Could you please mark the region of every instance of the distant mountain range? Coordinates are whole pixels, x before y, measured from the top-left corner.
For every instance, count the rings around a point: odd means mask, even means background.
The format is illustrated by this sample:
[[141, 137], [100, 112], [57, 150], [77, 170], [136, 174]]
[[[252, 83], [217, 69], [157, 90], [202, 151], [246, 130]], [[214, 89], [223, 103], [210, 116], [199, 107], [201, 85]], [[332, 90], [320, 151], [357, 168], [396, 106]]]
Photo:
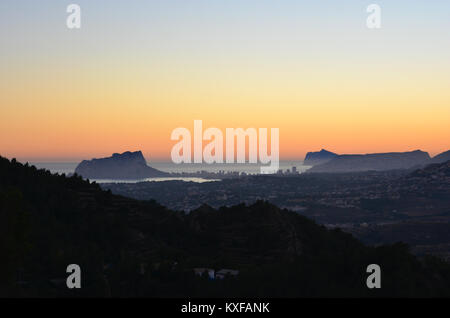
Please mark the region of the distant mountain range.
[[[444, 152], [431, 159], [428, 153], [419, 150], [408, 152], [399, 152], [385, 153], [341, 155], [323, 149], [318, 152], [308, 152], [304, 161], [304, 165], [313, 167], [307, 171], [308, 173], [319, 172], [333, 173], [338, 172], [379, 171], [401, 169], [419, 168], [428, 164], [445, 162], [450, 159], [450, 151]], [[75, 169], [76, 174], [89, 179], [142, 179], [156, 177], [167, 177], [171, 174], [153, 168], [148, 166], [144, 157], [141, 151], [132, 152], [128, 151], [121, 154], [115, 153], [110, 157], [88, 160], [83, 160]]]
[[305, 158], [304, 165], [314, 165], [308, 171], [309, 173], [318, 172], [332, 173], [339, 172], [347, 172], [370, 171], [370, 170], [377, 171], [418, 168], [423, 167], [429, 164], [440, 163], [450, 160], [450, 151], [444, 152], [430, 159], [429, 153], [418, 150], [407, 152], [375, 153], [371, 154], [354, 154], [350, 155], [346, 154], [338, 155], [327, 151], [323, 149], [322, 151], [313, 153], [309, 152]]
[[121, 154], [115, 152], [111, 157], [96, 159], [82, 161], [75, 169], [75, 173], [85, 178], [94, 179], [141, 179], [155, 177], [164, 177], [169, 176], [169, 174], [148, 166], [144, 157], [141, 151], [132, 152], [128, 151]]
[[422, 164], [430, 159], [428, 153], [418, 150], [410, 152], [392, 153], [380, 153], [359, 155], [339, 155], [331, 160], [313, 167], [307, 172], [347, 172], [366, 171], [373, 170], [377, 171], [399, 169], [407, 169]]

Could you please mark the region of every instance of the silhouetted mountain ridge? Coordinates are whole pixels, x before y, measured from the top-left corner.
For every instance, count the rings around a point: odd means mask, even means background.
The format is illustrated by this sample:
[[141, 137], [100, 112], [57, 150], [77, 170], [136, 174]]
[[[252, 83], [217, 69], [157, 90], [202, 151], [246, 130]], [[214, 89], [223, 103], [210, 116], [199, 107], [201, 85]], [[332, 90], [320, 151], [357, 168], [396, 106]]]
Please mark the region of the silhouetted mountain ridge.
[[372, 170], [377, 171], [401, 169], [407, 169], [426, 163], [430, 158], [428, 153], [418, 150], [408, 152], [401, 152], [381, 153], [367, 154], [345, 155], [339, 155], [336, 157], [325, 163], [317, 165], [308, 170], [308, 172], [349, 172], [368, 171]]
[[450, 150], [443, 152], [430, 159], [427, 163], [427, 164], [442, 163], [450, 160]]
[[304, 161], [304, 165], [312, 166], [324, 163], [329, 161], [334, 158], [338, 156], [338, 155], [332, 152], [323, 149], [318, 152], [308, 152], [305, 157]]

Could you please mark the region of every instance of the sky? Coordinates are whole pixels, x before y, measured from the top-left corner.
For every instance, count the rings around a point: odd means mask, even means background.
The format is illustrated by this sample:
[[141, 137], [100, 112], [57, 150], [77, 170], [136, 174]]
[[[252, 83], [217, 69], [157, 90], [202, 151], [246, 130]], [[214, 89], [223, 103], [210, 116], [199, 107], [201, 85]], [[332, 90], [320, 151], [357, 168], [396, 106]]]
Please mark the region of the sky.
[[[245, 0], [163, 0], [159, 1], [53, 0], [1, 0], [0, 5], [0, 155], [25, 161], [72, 161], [108, 156], [116, 152], [142, 150], [148, 161], [168, 161], [175, 141], [170, 140], [171, 131], [180, 126], [193, 131], [194, 119], [203, 120], [203, 127], [232, 128], [279, 128], [281, 160], [302, 159], [306, 152], [324, 148], [339, 153], [363, 153], [422, 150], [434, 155], [450, 148], [450, 6], [449, 0], [343, 1]], [[371, 2], [381, 6], [381, 29], [370, 29], [366, 27], [367, 7]], [[81, 6], [81, 29], [68, 29], [66, 8], [71, 2]]]

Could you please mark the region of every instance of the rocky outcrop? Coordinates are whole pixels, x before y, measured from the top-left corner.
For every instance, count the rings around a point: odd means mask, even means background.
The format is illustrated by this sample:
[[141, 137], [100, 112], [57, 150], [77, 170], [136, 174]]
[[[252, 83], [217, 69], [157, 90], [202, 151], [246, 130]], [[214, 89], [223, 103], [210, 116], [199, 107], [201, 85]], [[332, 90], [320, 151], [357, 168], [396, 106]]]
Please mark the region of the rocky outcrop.
[[322, 151], [316, 152], [308, 152], [305, 157], [303, 165], [312, 166], [321, 164], [329, 161], [338, 156], [336, 153], [331, 152], [324, 149], [320, 150]]
[[141, 179], [153, 177], [165, 177], [170, 174], [158, 170], [148, 166], [144, 157], [141, 151], [131, 152], [128, 151], [121, 154], [115, 153], [110, 157], [97, 159], [87, 160], [82, 161], [75, 169], [75, 173], [89, 179]]
[[429, 154], [419, 150], [409, 152], [387, 153], [364, 154], [360, 155], [340, 155], [325, 163], [315, 166], [308, 170], [308, 172], [347, 172], [368, 171], [373, 170], [378, 171], [400, 169], [407, 169], [426, 163], [430, 158]]

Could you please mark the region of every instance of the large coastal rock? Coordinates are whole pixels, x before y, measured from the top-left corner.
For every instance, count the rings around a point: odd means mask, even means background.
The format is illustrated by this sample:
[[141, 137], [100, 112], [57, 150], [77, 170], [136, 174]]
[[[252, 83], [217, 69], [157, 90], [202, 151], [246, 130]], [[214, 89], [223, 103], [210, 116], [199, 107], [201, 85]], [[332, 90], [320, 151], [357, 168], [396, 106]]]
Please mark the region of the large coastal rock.
[[368, 171], [373, 170], [378, 171], [398, 169], [407, 169], [426, 163], [430, 158], [429, 154], [419, 150], [409, 152], [387, 153], [364, 154], [360, 155], [339, 155], [333, 159], [325, 163], [315, 166], [308, 170], [308, 172], [347, 172]]
[[168, 173], [157, 170], [148, 166], [144, 157], [141, 151], [131, 152], [128, 151], [121, 154], [115, 153], [110, 157], [97, 159], [87, 160], [82, 161], [75, 169], [75, 173], [89, 179], [142, 179], [152, 177], [163, 177], [168, 176]]
[[324, 149], [320, 150], [322, 151], [316, 152], [308, 152], [305, 157], [303, 165], [312, 166], [321, 164], [329, 161], [334, 158], [338, 156], [336, 153], [331, 152]]

